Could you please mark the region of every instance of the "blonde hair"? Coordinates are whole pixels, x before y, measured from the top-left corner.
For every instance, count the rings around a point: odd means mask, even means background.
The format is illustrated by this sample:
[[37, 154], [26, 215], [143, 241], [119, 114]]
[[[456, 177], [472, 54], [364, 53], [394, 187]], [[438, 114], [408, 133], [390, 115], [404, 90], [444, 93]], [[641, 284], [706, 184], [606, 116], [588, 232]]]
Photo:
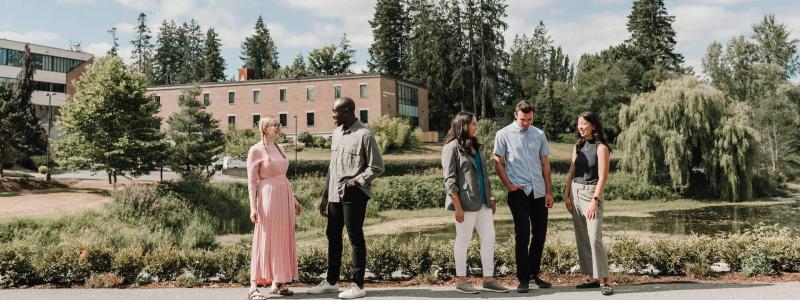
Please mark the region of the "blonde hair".
[[[276, 118], [271, 116], [267, 116], [260, 119], [258, 125], [259, 130], [260, 128], [261, 136], [261, 142], [264, 147], [266, 153], [267, 147], [265, 138], [270, 124], [276, 124], [280, 125]], [[286, 158], [285, 154], [282, 149], [278, 146], [277, 142], [273, 139], [273, 144], [278, 150], [281, 154], [283, 158]], [[270, 160], [269, 153], [267, 151], [267, 160]]]

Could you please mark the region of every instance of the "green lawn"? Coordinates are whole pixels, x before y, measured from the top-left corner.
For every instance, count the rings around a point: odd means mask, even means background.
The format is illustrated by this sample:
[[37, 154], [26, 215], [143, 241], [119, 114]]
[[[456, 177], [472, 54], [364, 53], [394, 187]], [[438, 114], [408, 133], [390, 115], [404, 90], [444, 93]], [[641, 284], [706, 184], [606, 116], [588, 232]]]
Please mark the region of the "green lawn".
[[[384, 154], [384, 160], [436, 160], [440, 159], [442, 144], [423, 144], [420, 148], [400, 153]], [[298, 160], [326, 160], [330, 159], [330, 149], [307, 148], [297, 153]], [[574, 144], [568, 143], [549, 143], [551, 152], [550, 159], [570, 159]], [[295, 155], [295, 151], [287, 150], [286, 154], [290, 159], [294, 159]], [[612, 158], [620, 158], [622, 153], [617, 150], [612, 153]]]

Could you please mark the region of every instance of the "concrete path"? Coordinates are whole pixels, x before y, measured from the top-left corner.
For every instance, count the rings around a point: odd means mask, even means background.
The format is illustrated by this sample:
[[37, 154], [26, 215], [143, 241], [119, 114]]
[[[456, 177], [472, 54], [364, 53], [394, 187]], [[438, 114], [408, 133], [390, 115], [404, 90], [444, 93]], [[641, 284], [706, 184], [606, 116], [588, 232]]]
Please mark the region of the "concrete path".
[[[543, 290], [534, 290], [528, 294], [519, 294], [513, 291], [507, 294], [483, 293], [476, 295], [467, 295], [454, 292], [452, 288], [439, 286], [430, 287], [382, 288], [367, 288], [367, 299], [468, 299], [491, 298], [550, 299], [612, 299], [616, 300], [629, 299], [633, 300], [652, 299], [700, 299], [704, 300], [755, 299], [797, 299], [800, 294], [800, 281], [774, 284], [710, 284], [682, 283], [627, 285], [615, 286], [615, 295], [610, 297], [602, 296], [598, 290], [580, 291], [570, 287], [559, 287]], [[67, 299], [84, 300], [106, 300], [129, 299], [162, 300], [182, 299], [201, 300], [245, 300], [247, 288], [196, 288], [192, 289], [24, 289], [0, 290], [0, 300], [38, 300], [42, 299], [63, 300]], [[337, 294], [311, 295], [304, 293], [308, 288], [295, 288], [296, 295], [289, 297], [272, 297], [272, 299], [334, 299]]]

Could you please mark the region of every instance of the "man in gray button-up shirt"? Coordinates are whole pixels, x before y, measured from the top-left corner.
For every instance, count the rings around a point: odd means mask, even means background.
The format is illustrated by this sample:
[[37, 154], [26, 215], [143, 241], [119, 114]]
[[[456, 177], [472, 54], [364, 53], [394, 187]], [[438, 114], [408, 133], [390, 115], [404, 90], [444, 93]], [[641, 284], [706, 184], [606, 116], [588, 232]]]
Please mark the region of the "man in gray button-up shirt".
[[332, 134], [331, 157], [326, 184], [319, 207], [320, 213], [327, 217], [328, 259], [327, 279], [308, 291], [312, 293], [322, 293], [338, 291], [342, 252], [342, 230], [346, 227], [351, 245], [353, 262], [352, 287], [340, 294], [340, 298], [351, 298], [362, 297], [366, 294], [363, 289], [366, 261], [366, 247], [363, 232], [363, 226], [368, 201], [372, 196], [372, 182], [384, 172], [384, 163], [374, 135], [355, 116], [355, 102], [348, 97], [335, 100], [333, 111], [337, 127]]

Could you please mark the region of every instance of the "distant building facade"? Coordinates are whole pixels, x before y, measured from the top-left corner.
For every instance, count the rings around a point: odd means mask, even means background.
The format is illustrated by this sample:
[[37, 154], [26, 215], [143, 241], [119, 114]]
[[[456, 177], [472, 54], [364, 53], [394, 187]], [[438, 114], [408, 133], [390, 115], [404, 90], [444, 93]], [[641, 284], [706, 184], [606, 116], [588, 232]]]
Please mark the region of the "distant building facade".
[[[71, 84], [72, 80], [79, 78], [86, 67], [93, 59], [93, 54], [33, 44], [29, 44], [36, 70], [33, 78], [35, 82], [34, 91], [31, 101], [34, 106], [37, 116], [41, 122], [47, 122], [48, 108], [52, 107], [54, 121], [60, 112], [60, 108], [64, 103], [68, 95], [74, 94], [74, 88]], [[0, 83], [12, 84], [16, 82], [16, 78], [21, 71], [20, 60], [24, 52], [25, 42], [0, 39]]]
[[[350, 97], [356, 102], [356, 116], [363, 122], [369, 124], [370, 120], [386, 115], [407, 117], [424, 131], [428, 131], [428, 89], [422, 85], [377, 73], [357, 74], [289, 79], [247, 80], [247, 71], [240, 70], [240, 81], [221, 83], [207, 83], [199, 84], [201, 91], [200, 100], [206, 107], [206, 111], [210, 112], [220, 123], [222, 129], [242, 129], [253, 128], [263, 116], [272, 116], [277, 118], [284, 127], [284, 133], [290, 136], [295, 135], [295, 124], [299, 133], [307, 132], [317, 135], [327, 136], [331, 134], [335, 127], [332, 117], [332, 109], [334, 100], [341, 97]], [[154, 86], [147, 89], [148, 93], [156, 96], [161, 105], [160, 116], [166, 120], [171, 114], [179, 111], [179, 98], [184, 90], [192, 85], [171, 85], [169, 86]]]

